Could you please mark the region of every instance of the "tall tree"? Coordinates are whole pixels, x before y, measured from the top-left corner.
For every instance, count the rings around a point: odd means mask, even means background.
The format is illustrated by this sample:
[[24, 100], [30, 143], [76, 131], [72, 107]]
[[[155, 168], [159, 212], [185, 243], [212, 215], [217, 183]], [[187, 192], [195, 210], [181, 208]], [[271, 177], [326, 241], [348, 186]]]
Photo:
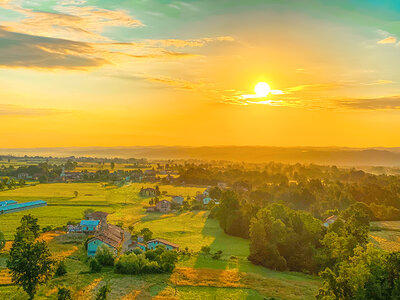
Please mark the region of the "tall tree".
[[37, 241], [38, 233], [40, 229], [37, 225], [37, 221], [38, 220], [29, 215], [23, 217], [21, 220], [21, 226], [17, 228], [13, 245], [10, 251], [9, 259], [7, 262], [7, 266], [10, 270], [13, 283], [20, 285], [29, 296], [29, 299], [33, 299], [38, 289], [39, 285], [48, 281], [51, 277], [53, 273], [53, 266], [55, 262], [51, 258], [51, 254], [45, 241]]

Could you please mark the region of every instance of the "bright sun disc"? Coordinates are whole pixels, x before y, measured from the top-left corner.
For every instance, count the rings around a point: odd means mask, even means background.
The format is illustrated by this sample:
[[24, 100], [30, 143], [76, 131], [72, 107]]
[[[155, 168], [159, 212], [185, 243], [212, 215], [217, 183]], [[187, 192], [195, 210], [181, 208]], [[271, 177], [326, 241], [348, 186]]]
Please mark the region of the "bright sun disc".
[[258, 98], [259, 97], [265, 97], [269, 94], [271, 90], [269, 85], [267, 83], [263, 82], [259, 82], [255, 87], [255, 89], [254, 90]]

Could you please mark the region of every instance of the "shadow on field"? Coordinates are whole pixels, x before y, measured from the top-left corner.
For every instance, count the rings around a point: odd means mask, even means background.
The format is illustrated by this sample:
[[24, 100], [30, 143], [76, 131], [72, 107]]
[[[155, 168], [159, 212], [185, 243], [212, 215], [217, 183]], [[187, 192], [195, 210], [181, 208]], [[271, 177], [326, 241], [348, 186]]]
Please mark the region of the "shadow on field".
[[215, 219], [211, 219], [207, 217], [206, 222], [205, 220], [204, 226], [201, 233], [205, 237], [214, 237], [213, 242], [209, 245], [211, 250], [210, 255], [199, 254], [196, 260], [194, 267], [197, 268], [205, 268], [226, 269], [228, 264], [228, 260], [222, 259], [212, 259], [213, 255], [219, 250], [223, 251], [221, 256], [223, 256], [225, 252], [221, 248], [222, 245], [226, 246], [224, 242], [225, 242], [223, 237], [221, 234], [221, 230], [218, 223]]

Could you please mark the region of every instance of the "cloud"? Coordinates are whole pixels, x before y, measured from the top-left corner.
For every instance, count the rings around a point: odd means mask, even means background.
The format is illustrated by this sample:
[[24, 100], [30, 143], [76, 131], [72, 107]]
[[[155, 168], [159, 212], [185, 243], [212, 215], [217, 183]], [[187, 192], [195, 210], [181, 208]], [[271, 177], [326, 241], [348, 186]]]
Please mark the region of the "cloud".
[[54, 115], [68, 113], [67, 111], [60, 110], [56, 109], [42, 108], [37, 108], [25, 107], [9, 104], [0, 104], [0, 115], [3, 116], [23, 116], [27, 117], [28, 116], [41, 116]]
[[86, 69], [111, 63], [100, 56], [96, 56], [96, 49], [88, 43], [71, 41], [67, 40], [35, 36], [7, 31], [5, 28], [0, 26], [0, 66], [5, 67], [43, 68], [56, 69]]
[[397, 42], [397, 38], [392, 36], [390, 36], [377, 42], [379, 44], [393, 44]]
[[27, 34], [58, 38], [70, 39], [86, 41], [111, 40], [107, 37], [102, 35], [105, 28], [110, 27], [136, 27], [143, 26], [142, 22], [132, 17], [125, 10], [109, 10], [100, 8], [93, 6], [82, 6], [86, 1], [75, 0], [69, 1], [61, 1], [53, 8], [56, 12], [46, 12], [23, 8], [20, 4], [12, 2], [4, 3], [2, 6], [17, 12], [24, 16], [23, 20], [2, 22], [2, 25], [8, 27], [13, 31]]
[[341, 100], [337, 100], [335, 101], [338, 106], [351, 109], [362, 110], [396, 110], [400, 109], [400, 95], [393, 95], [395, 96], [390, 96], [374, 98], [345, 99]]
[[149, 45], [165, 47], [174, 47], [178, 48], [189, 47], [202, 47], [207, 44], [213, 42], [223, 41], [226, 42], [230, 42], [234, 41], [234, 38], [229, 36], [222, 36], [220, 37], [207, 38], [193, 39], [184, 40], [180, 39], [175, 39], [153, 40], [148, 40], [144, 41]]

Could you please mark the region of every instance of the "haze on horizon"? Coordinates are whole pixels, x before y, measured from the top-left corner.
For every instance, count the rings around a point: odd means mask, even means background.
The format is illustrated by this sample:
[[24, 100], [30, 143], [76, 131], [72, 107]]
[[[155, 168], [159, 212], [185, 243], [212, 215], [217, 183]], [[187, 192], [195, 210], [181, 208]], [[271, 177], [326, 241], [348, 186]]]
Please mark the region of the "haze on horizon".
[[[393, 147], [400, 144], [400, 71], [400, 30], [398, 26], [400, 2], [386, 0], [382, 2], [354, 0], [324, 1], [320, 0], [278, 1], [249, 0], [245, 1], [175, 1], [153, 0], [121, 1], [91, 0], [0, 0], [0, 122], [1, 130], [0, 148], [32, 147], [171, 145], [231, 145]], [[273, 91], [265, 97], [253, 97], [255, 84], [266, 81]]]

